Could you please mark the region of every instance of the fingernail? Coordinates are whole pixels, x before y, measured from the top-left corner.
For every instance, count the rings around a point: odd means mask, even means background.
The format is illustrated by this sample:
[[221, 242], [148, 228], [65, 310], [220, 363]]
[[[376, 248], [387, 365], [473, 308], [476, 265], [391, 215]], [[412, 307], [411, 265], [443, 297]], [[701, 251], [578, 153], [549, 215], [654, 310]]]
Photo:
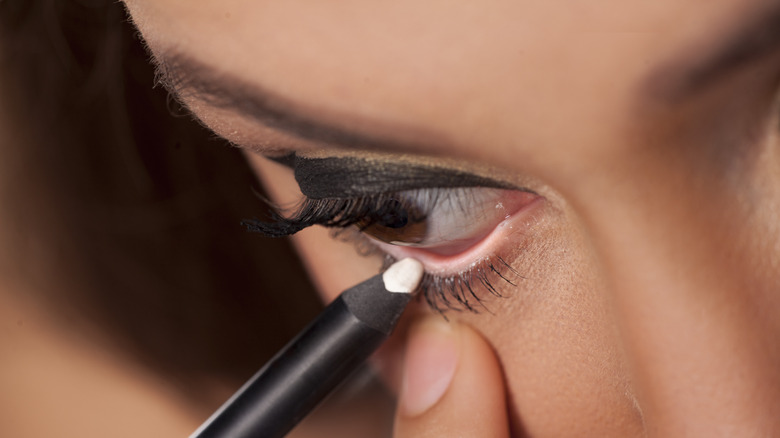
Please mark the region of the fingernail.
[[458, 348], [453, 328], [440, 317], [436, 316], [418, 324], [411, 332], [407, 346], [404, 365], [404, 375], [401, 388], [399, 407], [401, 413], [407, 416], [416, 416], [422, 414], [438, 402], [447, 390], [452, 380], [457, 366], [458, 356]]

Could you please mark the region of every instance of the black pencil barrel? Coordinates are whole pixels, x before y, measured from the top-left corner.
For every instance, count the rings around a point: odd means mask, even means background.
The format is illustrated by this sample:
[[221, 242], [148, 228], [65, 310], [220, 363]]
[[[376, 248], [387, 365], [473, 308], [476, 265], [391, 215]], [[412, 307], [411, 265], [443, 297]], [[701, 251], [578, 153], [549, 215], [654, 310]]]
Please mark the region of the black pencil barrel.
[[389, 335], [412, 295], [387, 292], [379, 275], [345, 292], [333, 302], [307, 327], [257, 373], [191, 437], [208, 438], [281, 437], [285, 435], [343, 381], [366, 361]]

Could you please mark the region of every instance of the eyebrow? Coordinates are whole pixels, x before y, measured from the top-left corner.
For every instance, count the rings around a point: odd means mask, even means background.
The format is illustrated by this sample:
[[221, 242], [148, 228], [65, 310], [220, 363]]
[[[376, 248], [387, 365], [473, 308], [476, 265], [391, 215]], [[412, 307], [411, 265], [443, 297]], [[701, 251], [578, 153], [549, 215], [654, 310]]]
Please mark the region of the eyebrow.
[[[436, 138], [430, 141], [431, 133], [421, 133], [407, 127], [393, 131], [417, 134], [426, 141], [416, 141], [360, 132], [322, 121], [311, 109], [280, 96], [256, 83], [251, 84], [178, 51], [168, 50], [153, 57], [156, 67], [156, 81], [185, 103], [190, 98], [194, 98], [210, 106], [227, 110], [258, 121], [268, 127], [291, 135], [300, 139], [340, 148], [375, 151], [415, 152], [432, 145], [449, 143], [444, 139]], [[713, 44], [699, 45], [677, 54], [652, 72], [643, 83], [648, 94], [666, 103], [678, 103], [703, 92], [731, 73], [764, 58], [780, 49], [780, 1], [770, 0], [767, 7], [757, 8]]]
[[752, 10], [745, 19], [739, 20], [738, 24], [726, 32], [724, 37], [718, 39], [713, 43], [709, 41], [704, 48], [700, 45], [686, 50], [680, 54], [676, 54], [671, 61], [663, 64], [650, 75], [646, 85], [651, 94], [671, 103], [678, 102], [701, 93], [736, 71], [753, 64], [780, 50], [780, 2], [773, 0], [765, 6]]
[[[186, 106], [189, 99], [194, 99], [211, 107], [230, 111], [257, 121], [265, 126], [304, 140], [340, 148], [370, 151], [414, 152], [435, 144], [447, 144], [443, 139], [434, 137], [431, 133], [407, 127], [393, 127], [392, 132], [403, 132], [405, 139], [393, 138], [386, 135], [367, 134], [322, 121], [312, 109], [282, 97], [254, 83], [249, 83], [178, 51], [167, 51], [153, 57], [156, 68], [156, 84], [163, 86]], [[425, 140], [409, 141], [409, 137]], [[382, 131], [389, 131], [388, 127], [382, 126]]]

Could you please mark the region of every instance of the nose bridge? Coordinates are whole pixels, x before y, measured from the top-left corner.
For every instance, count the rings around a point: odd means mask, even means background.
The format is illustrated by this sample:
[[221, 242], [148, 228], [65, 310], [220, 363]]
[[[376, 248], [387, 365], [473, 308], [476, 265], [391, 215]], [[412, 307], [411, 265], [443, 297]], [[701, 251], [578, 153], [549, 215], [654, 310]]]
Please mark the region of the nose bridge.
[[[747, 215], [740, 207], [740, 188], [727, 178], [725, 172], [699, 142], [704, 141], [683, 130], [662, 130], [660, 121], [649, 120], [641, 124], [630, 120], [630, 116], [616, 116], [608, 127], [580, 137], [587, 144], [565, 157], [569, 171], [559, 174], [563, 177], [554, 183], [581, 219], [615, 287], [666, 289], [687, 284], [694, 288], [707, 288], [711, 280], [726, 273], [732, 251], [727, 248], [740, 233], [740, 216]], [[722, 272], [709, 272], [712, 266], [723, 266]]]
[[[567, 170], [554, 184], [581, 218], [600, 264], [628, 356], [636, 364], [638, 392], [643, 395], [642, 404], [648, 416], [690, 423], [696, 415], [717, 416], [724, 406], [734, 407], [728, 415], [753, 416], [743, 408], [762, 395], [754, 380], [733, 379], [747, 368], [768, 382], [777, 383], [771, 355], [761, 346], [743, 340], [760, 338], [771, 324], [758, 316], [757, 306], [776, 304], [769, 291], [759, 289], [761, 273], [756, 258], [757, 249], [744, 237], [757, 207], [744, 197], [749, 178], [739, 179], [727, 174], [720, 161], [707, 156], [706, 140], [677, 127], [661, 131], [653, 120], [631, 125], [618, 122], [590, 136], [580, 137], [588, 146], [560, 160]], [[680, 395], [682, 386], [689, 392]], [[692, 389], [691, 378], [698, 382]]]

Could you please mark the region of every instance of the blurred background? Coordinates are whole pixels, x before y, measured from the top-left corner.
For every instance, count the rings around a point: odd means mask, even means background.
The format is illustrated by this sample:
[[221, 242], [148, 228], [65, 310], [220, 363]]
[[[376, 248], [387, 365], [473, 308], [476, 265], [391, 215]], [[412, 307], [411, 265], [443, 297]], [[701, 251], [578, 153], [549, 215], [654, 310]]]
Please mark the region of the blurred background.
[[321, 308], [289, 243], [248, 233], [239, 225], [242, 219], [263, 216], [268, 211], [256, 195], [261, 189], [240, 152], [201, 127], [155, 83], [147, 55], [121, 4], [106, 0], [0, 0], [0, 437], [186, 436]]

